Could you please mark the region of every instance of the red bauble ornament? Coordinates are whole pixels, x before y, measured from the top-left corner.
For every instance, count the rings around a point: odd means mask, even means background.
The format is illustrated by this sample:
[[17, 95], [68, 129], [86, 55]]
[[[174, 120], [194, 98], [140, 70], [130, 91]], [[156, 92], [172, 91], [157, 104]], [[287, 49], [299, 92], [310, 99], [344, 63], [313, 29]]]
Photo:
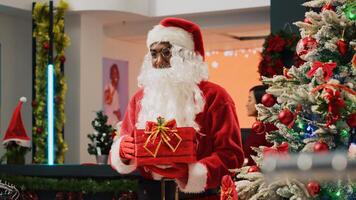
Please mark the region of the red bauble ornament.
[[333, 4], [328, 3], [322, 7], [321, 11], [330, 10], [335, 11], [335, 8], [331, 5]]
[[329, 148], [329, 147], [326, 143], [322, 141], [319, 141], [315, 143], [314, 146], [314, 152], [317, 153], [328, 152]]
[[304, 23], [312, 24], [312, 23], [309, 18], [305, 18], [304, 21]]
[[304, 38], [303, 38], [297, 43], [296, 50], [297, 55], [301, 58], [301, 59], [306, 61], [306, 57], [307, 57], [309, 53], [317, 48], [317, 44], [318, 44], [315, 38], [309, 36]]
[[61, 102], [61, 98], [58, 96], [56, 96], [54, 100], [56, 104], [59, 104]]
[[43, 44], [43, 48], [47, 50], [48, 50], [50, 46], [48, 42], [46, 42]]
[[313, 197], [317, 196], [320, 192], [320, 186], [318, 182], [314, 181], [310, 181], [307, 186], [307, 189], [310, 195]]
[[294, 116], [292, 112], [288, 109], [285, 109], [283, 110], [279, 113], [278, 118], [282, 124], [287, 125], [288, 125], [294, 120]]
[[349, 115], [346, 121], [350, 128], [356, 128], [356, 113], [351, 113], [353, 114]]
[[248, 173], [259, 172], [260, 172], [260, 170], [258, 166], [254, 165], [255, 166], [250, 166], [249, 170], [248, 168]]
[[252, 131], [258, 134], [264, 133], [266, 128], [264, 123], [260, 121], [257, 121], [253, 123], [252, 127]]
[[62, 54], [59, 58], [60, 62], [63, 63], [66, 61], [66, 57], [63, 55]]
[[341, 39], [336, 42], [338, 49], [339, 53], [343, 56], [345, 56], [348, 50], [348, 46], [346, 42], [342, 39]]
[[36, 108], [38, 105], [37, 101], [32, 101], [31, 105], [32, 105], [33, 108]]
[[267, 93], [265, 94], [264, 94], [261, 100], [262, 104], [267, 107], [272, 107], [276, 102], [276, 98], [272, 95]]
[[41, 134], [43, 131], [44, 130], [40, 127], [37, 127], [35, 131], [37, 134]]

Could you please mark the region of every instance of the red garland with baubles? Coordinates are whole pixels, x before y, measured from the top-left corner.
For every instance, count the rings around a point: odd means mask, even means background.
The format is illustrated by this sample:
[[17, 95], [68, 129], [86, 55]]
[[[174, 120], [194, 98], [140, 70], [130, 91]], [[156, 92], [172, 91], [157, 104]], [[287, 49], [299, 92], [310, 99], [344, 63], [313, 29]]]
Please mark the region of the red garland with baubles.
[[283, 67], [289, 68], [293, 65], [297, 67], [305, 63], [299, 57], [296, 53], [296, 45], [300, 38], [295, 34], [284, 31], [280, 31], [274, 34], [270, 34], [266, 39], [263, 45], [263, 50], [261, 54], [262, 58], [260, 62], [258, 67], [258, 71], [261, 77], [263, 76], [271, 78], [275, 75], [283, 75]]

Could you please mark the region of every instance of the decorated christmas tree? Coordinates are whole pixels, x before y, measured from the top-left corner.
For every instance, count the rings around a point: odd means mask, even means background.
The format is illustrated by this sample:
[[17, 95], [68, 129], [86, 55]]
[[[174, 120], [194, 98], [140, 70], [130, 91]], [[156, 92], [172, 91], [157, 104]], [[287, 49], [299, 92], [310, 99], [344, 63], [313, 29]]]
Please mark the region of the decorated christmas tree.
[[275, 76], [271, 78], [263, 77], [263, 83], [269, 85], [267, 93], [262, 99], [263, 104], [256, 105], [259, 121], [254, 124], [254, 129], [264, 131], [264, 123], [272, 123], [279, 129], [266, 134], [266, 139], [275, 145], [271, 147], [260, 147], [255, 149], [258, 155], [254, 159], [258, 166], [247, 166], [238, 170], [235, 177], [239, 199], [356, 199], [355, 185], [349, 181], [338, 184], [314, 181], [304, 182], [294, 179], [266, 182], [263, 173], [259, 172], [263, 159], [271, 154], [279, 155], [307, 153], [325, 155], [320, 152], [346, 151], [356, 142], [355, 138], [356, 116], [356, 22], [356, 2], [352, 0], [312, 0], [302, 4], [310, 9], [305, 15], [304, 21], [294, 23], [300, 28], [301, 38], [296, 47], [297, 55], [306, 62], [298, 67], [293, 66], [282, 75]]
[[113, 141], [113, 135], [112, 137], [114, 131], [113, 127], [111, 125], [107, 124], [108, 116], [104, 115], [102, 111], [99, 111], [95, 114], [97, 114], [96, 118], [92, 121], [92, 127], [94, 128], [94, 132], [90, 134], [88, 134], [88, 138], [90, 139], [91, 143], [88, 144], [88, 153], [92, 155], [108, 155]]

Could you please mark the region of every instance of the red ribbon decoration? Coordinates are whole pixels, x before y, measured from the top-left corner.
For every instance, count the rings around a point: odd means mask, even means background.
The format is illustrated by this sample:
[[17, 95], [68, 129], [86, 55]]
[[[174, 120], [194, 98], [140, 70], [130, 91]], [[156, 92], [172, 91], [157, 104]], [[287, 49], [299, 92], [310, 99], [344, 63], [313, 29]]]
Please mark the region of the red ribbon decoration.
[[269, 155], [284, 155], [288, 154], [289, 144], [287, 142], [283, 142], [282, 144], [276, 147], [265, 147], [263, 150], [263, 154], [264, 156]]
[[316, 72], [319, 68], [323, 68], [322, 69], [324, 73], [324, 80], [327, 81], [332, 77], [333, 73], [333, 69], [335, 69], [337, 65], [335, 62], [324, 63], [319, 61], [315, 61], [311, 69], [307, 74], [308, 77], [312, 77]]
[[350, 88], [346, 86], [338, 84], [334, 84], [326, 83], [327, 84], [323, 84], [318, 86], [311, 91], [313, 93], [314, 93], [322, 89], [330, 87], [333, 88], [337, 88], [341, 90], [343, 90], [348, 93], [354, 95], [356, 95], [356, 92]]
[[162, 143], [166, 144], [174, 153], [182, 141], [182, 139], [177, 133], [176, 120], [171, 120], [166, 122], [165, 123], [164, 118], [158, 117], [157, 119], [157, 123], [155, 122], [150, 121], [146, 122], [145, 133], [149, 135], [145, 142], [144, 147], [153, 157], [156, 157], [159, 149]]
[[326, 88], [325, 89], [326, 93], [325, 98], [328, 102], [328, 114], [326, 117], [327, 121], [327, 125], [326, 126], [328, 127], [335, 122], [340, 119], [340, 109], [344, 107], [345, 107], [345, 103], [343, 99], [340, 96], [340, 92], [336, 90], [335, 93], [332, 89]]

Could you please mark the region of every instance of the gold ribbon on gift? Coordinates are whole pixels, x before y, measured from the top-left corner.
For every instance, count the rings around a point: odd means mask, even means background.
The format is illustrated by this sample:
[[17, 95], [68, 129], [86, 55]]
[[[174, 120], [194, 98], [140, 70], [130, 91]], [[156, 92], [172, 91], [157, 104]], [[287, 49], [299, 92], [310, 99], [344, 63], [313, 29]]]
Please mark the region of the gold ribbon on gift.
[[[176, 121], [174, 120], [170, 120], [166, 122], [163, 117], [158, 117], [157, 120], [157, 124], [156, 122], [152, 122], [150, 121], [146, 122], [145, 133], [145, 134], [149, 135], [145, 142], [145, 143], [143, 147], [154, 157], [156, 157], [159, 149], [162, 143], [166, 144], [173, 152], [175, 152], [180, 144], [182, 140], [182, 139], [178, 134], [178, 132], [176, 126]], [[156, 143], [156, 139], [159, 139], [158, 143]]]

